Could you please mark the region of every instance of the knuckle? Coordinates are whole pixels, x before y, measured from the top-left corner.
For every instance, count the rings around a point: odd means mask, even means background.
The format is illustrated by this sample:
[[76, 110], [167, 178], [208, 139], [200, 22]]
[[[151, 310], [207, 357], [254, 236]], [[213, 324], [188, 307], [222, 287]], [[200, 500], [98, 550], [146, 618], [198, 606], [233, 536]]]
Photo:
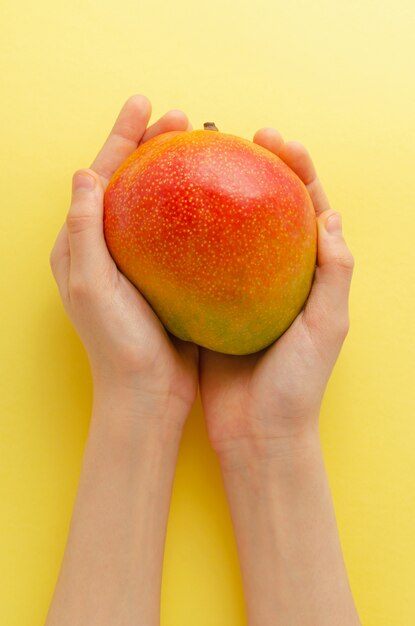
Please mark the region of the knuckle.
[[349, 318], [348, 316], [338, 321], [337, 330], [338, 337], [342, 340], [344, 340], [348, 334], [350, 327], [350, 323]]
[[305, 323], [307, 328], [311, 330], [315, 330], [316, 326], [318, 326], [318, 319], [315, 314], [313, 310], [309, 307], [306, 306], [304, 310], [303, 316], [302, 319], [303, 319]]
[[66, 219], [66, 223], [69, 234], [73, 235], [84, 231], [90, 227], [92, 221], [91, 216], [83, 213], [69, 213]]
[[338, 268], [344, 272], [348, 274], [352, 274], [355, 264], [354, 258], [350, 251], [346, 250], [341, 254], [336, 255], [335, 259], [335, 263]]
[[342, 343], [348, 334], [350, 327], [350, 322], [348, 313], [341, 312], [333, 313], [321, 306], [310, 310], [305, 309], [304, 314], [304, 320], [309, 331], [311, 332], [312, 336], [325, 337], [331, 337], [336, 343], [338, 342]]
[[304, 311], [304, 320], [309, 330], [313, 333], [319, 334], [327, 328], [326, 316], [323, 310], [319, 307], [315, 307], [311, 309], [310, 307], [306, 307]]
[[91, 292], [91, 287], [83, 277], [75, 277], [71, 276], [69, 280], [68, 288], [69, 294], [71, 299], [77, 301], [83, 301], [87, 299]]
[[84, 171], [89, 171], [82, 168], [79, 168], [73, 172], [72, 179], [73, 180], [79, 176], [81, 176], [86, 172]]

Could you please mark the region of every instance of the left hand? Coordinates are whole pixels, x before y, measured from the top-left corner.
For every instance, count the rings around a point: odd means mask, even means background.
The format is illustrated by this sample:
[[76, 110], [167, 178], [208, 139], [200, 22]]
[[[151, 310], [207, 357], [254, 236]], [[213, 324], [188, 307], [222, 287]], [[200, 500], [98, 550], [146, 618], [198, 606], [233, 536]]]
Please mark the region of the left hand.
[[[151, 113], [151, 103], [143, 96], [131, 96], [124, 105], [106, 142], [90, 168], [74, 173], [72, 202], [65, 222], [58, 236], [50, 256], [51, 267], [60, 292], [64, 307], [87, 351], [95, 388], [106, 392], [111, 388], [132, 392], [137, 400], [137, 413], [152, 419], [160, 418], [182, 427], [197, 394], [197, 380], [198, 348], [194, 344], [177, 339], [167, 332], [145, 299], [126, 277], [119, 272], [106, 246], [103, 229], [103, 200], [105, 190], [113, 173], [140, 144], [159, 134], [174, 130], [192, 130], [187, 118], [181, 111], [171, 111], [146, 130]], [[83, 182], [88, 179], [93, 183], [93, 188], [87, 188]]]

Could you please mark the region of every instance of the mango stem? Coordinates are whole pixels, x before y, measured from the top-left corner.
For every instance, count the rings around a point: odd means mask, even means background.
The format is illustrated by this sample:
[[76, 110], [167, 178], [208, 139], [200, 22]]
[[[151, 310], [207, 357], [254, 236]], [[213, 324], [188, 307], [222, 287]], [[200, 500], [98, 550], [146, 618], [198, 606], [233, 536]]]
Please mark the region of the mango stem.
[[214, 122], [205, 122], [204, 125], [204, 130], [207, 130], [218, 131], [218, 129], [215, 124]]

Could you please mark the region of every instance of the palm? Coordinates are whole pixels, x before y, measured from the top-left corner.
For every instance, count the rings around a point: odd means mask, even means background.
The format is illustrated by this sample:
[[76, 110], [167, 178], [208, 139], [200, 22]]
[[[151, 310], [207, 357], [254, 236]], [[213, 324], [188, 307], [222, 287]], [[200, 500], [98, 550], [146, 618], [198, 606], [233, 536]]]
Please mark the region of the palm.
[[[210, 439], [215, 447], [225, 442], [250, 437], [282, 437], [297, 434], [303, 425], [303, 420], [309, 417], [308, 413], [310, 405], [318, 409], [320, 395], [314, 386], [309, 391], [307, 384], [316, 368], [326, 367], [328, 378], [329, 368], [322, 361], [314, 345], [303, 321], [303, 313], [301, 313], [282, 337], [269, 348], [253, 355], [241, 356], [225, 355], [202, 349], [200, 355], [201, 393]], [[321, 392], [324, 388], [323, 381]]]
[[[198, 383], [198, 351], [197, 346], [174, 337], [167, 332], [150, 306], [145, 299], [126, 277], [118, 271], [115, 265], [111, 259], [112, 271], [112, 288], [105, 290], [108, 295], [108, 306], [113, 307], [118, 314], [113, 316], [114, 322], [114, 336], [122, 337], [124, 344], [132, 347], [131, 362], [135, 372], [141, 372], [143, 376], [151, 372], [145, 386], [156, 394], [165, 389], [166, 396], [175, 396], [188, 410], [192, 404], [196, 395]], [[119, 329], [123, 329], [122, 336]]]

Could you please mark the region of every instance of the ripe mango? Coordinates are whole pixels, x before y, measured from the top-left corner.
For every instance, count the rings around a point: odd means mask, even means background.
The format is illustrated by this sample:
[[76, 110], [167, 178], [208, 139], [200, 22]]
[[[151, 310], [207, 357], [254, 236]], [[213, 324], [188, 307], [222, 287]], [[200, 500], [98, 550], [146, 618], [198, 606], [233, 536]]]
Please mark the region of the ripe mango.
[[259, 145], [239, 137], [218, 131], [205, 124], [205, 129], [187, 132], [171, 131], [155, 137], [139, 146], [113, 175], [106, 190], [104, 200], [104, 233], [108, 248], [119, 269], [142, 293], [168, 331], [182, 339], [219, 352], [231, 354], [247, 354], [257, 352], [274, 342], [291, 324], [302, 308], [311, 288], [316, 260], [317, 229], [314, 208], [306, 187], [294, 172], [277, 156]]

